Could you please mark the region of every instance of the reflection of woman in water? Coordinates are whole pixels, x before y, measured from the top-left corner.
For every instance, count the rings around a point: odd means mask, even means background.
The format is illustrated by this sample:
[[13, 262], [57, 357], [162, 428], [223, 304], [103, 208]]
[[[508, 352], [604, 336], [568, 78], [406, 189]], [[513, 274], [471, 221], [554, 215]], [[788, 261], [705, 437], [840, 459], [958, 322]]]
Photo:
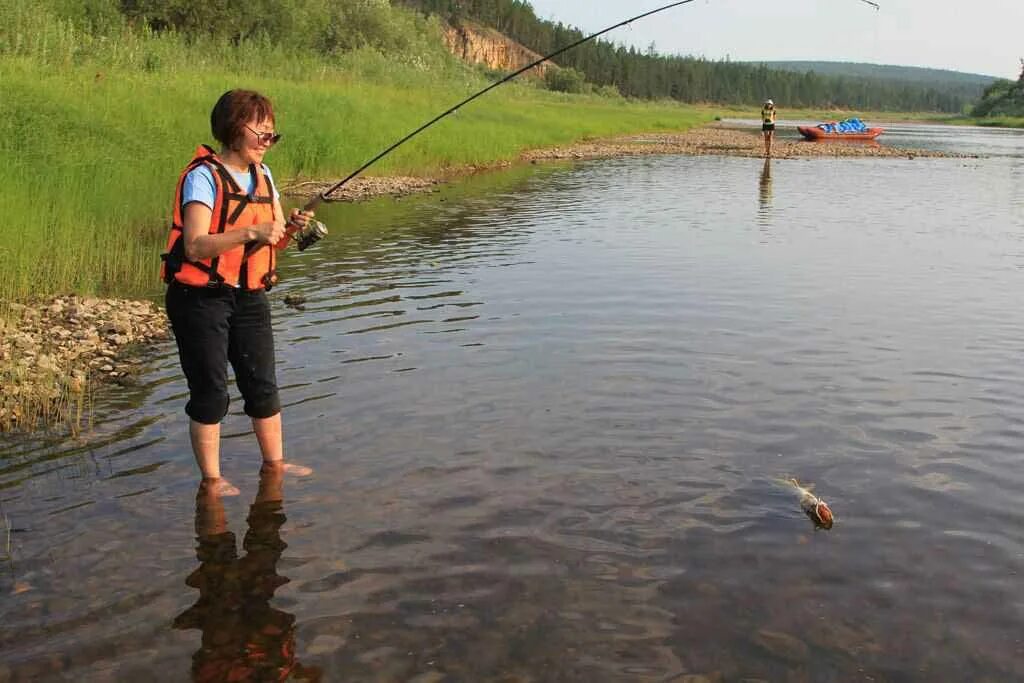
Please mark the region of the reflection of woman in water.
[[765, 158], [760, 176], [759, 185], [759, 203], [761, 212], [764, 213], [771, 207], [772, 195], [771, 158]]
[[277, 574], [277, 564], [286, 546], [279, 534], [284, 521], [281, 468], [265, 468], [261, 472], [259, 491], [247, 517], [248, 529], [243, 541], [245, 556], [238, 558], [235, 535], [228, 529], [222, 502], [214, 487], [201, 484], [197, 497], [196, 519], [198, 568], [187, 577], [186, 584], [200, 591], [197, 602], [173, 621], [175, 629], [199, 629], [202, 633], [202, 644], [193, 657], [192, 678], [196, 682], [247, 681], [321, 680], [322, 670], [302, 666], [295, 659], [295, 617], [268, 604], [278, 588], [289, 580]]

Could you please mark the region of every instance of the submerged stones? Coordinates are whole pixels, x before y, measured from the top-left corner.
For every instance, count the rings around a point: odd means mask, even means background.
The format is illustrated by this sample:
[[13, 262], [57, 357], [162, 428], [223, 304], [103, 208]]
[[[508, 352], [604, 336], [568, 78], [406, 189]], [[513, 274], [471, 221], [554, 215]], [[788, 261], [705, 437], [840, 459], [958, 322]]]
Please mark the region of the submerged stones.
[[760, 629], [752, 635], [752, 642], [768, 654], [779, 659], [795, 664], [805, 663], [809, 657], [810, 650], [806, 643], [794, 636], [782, 632], [765, 629]]

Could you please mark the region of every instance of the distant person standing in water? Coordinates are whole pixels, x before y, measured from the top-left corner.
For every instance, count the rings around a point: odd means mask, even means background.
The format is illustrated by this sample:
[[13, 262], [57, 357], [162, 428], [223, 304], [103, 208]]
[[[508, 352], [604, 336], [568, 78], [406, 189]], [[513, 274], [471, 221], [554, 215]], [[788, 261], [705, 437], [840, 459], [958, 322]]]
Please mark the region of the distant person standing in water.
[[769, 159], [772, 155], [772, 147], [775, 128], [776, 116], [776, 110], [772, 99], [767, 99], [764, 103], [761, 112], [762, 128], [765, 146], [765, 157]]
[[202, 475], [202, 485], [221, 495], [238, 495], [238, 490], [221, 477], [219, 456], [220, 424], [229, 409], [227, 365], [230, 361], [262, 454], [263, 470], [310, 474], [310, 468], [284, 463], [280, 398], [276, 381], [274, 345], [267, 291], [276, 281], [276, 253], [287, 246], [293, 234], [306, 226], [313, 213], [293, 210], [286, 222], [269, 168], [263, 162], [264, 155], [278, 142], [272, 105], [265, 96], [247, 89], [224, 92], [213, 108], [210, 119], [213, 136], [222, 144], [219, 152], [203, 144], [179, 177], [162, 274], [167, 283], [166, 308], [178, 347], [181, 366], [188, 382], [189, 398], [184, 410], [190, 418], [191, 446]]

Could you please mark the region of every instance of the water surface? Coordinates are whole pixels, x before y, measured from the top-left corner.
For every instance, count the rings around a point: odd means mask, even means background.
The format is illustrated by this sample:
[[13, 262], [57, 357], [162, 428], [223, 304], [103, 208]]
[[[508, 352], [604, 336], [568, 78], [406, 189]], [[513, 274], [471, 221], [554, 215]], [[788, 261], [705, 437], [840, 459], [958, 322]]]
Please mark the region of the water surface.
[[[282, 505], [257, 487], [258, 454], [237, 394], [224, 427], [223, 470], [243, 495], [196, 511], [196, 479], [182, 409], [186, 392], [172, 344], [161, 344], [138, 383], [100, 396], [95, 427], [88, 439], [17, 439], [0, 450], [0, 505], [11, 527], [11, 559], [0, 566], [0, 680], [188, 680], [246, 670], [336, 681], [668, 681], [689, 674], [781, 681], [1003, 681], [1024, 679], [1024, 514], [1020, 506], [1024, 441], [1024, 134], [911, 125], [891, 133], [933, 148], [984, 152], [978, 159], [754, 159], [665, 156], [534, 167], [479, 178], [421, 197], [331, 207], [321, 214], [332, 230], [326, 242], [288, 259], [273, 304], [289, 457], [315, 468], [312, 478], [286, 481]], [[832, 531], [817, 531], [778, 477], [813, 481], [837, 514]], [[282, 304], [286, 293], [306, 296], [303, 311]]]

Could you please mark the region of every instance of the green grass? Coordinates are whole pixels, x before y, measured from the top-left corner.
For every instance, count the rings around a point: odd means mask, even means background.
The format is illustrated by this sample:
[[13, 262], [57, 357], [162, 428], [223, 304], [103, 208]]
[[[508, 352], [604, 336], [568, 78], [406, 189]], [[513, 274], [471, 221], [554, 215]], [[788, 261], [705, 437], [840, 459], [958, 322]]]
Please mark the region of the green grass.
[[[15, 0], [0, 0], [8, 21], [0, 31], [0, 80], [4, 85], [0, 106], [0, 210], [5, 219], [0, 235], [0, 301], [22, 300], [62, 293], [143, 296], [159, 291], [157, 273], [177, 177], [198, 143], [210, 142], [209, 109], [223, 91], [237, 86], [259, 90], [273, 99], [283, 140], [266, 158], [280, 185], [294, 178], [337, 178], [348, 173], [411, 130], [487, 83], [476, 73], [440, 54], [392, 59], [368, 49], [332, 58], [290, 53], [274, 45], [213, 43], [200, 48], [173, 34], [152, 35], [122, 27], [119, 34], [100, 39], [78, 31], [71, 25]], [[714, 118], [711, 110], [668, 103], [636, 103], [622, 99], [554, 94], [527, 82], [515, 82], [492, 92], [415, 138], [372, 168], [371, 174], [430, 174], [451, 167], [486, 164], [515, 158], [521, 150], [628, 132], [684, 129]]]

